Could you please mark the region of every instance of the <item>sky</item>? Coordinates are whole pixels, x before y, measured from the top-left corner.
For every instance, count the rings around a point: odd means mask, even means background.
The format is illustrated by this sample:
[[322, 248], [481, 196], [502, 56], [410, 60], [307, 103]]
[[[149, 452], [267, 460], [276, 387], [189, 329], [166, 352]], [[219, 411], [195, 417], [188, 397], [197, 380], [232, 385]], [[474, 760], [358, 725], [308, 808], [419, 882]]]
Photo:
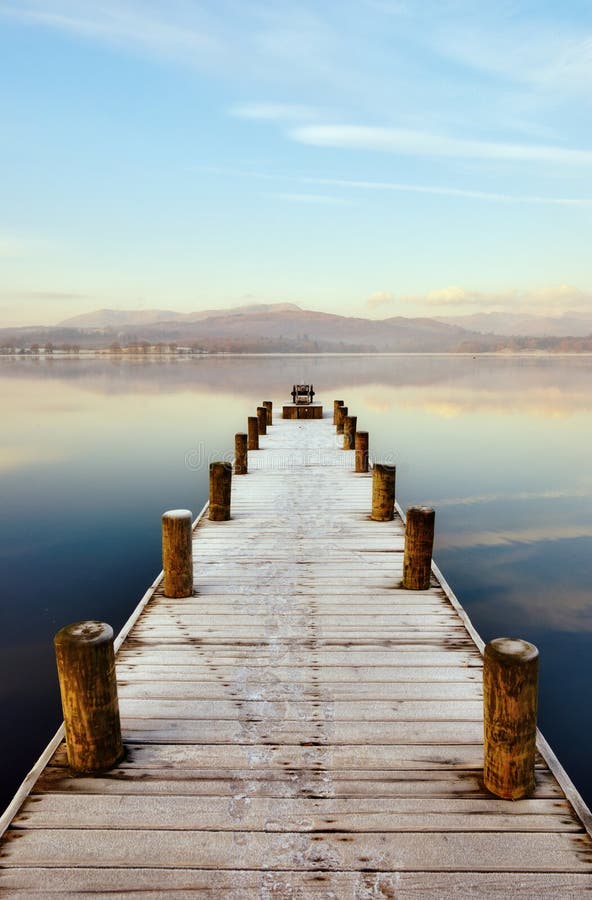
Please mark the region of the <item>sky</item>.
[[592, 217], [592, 7], [589, 0], [499, 0], [494, 4], [463, 0], [207, 0], [0, 0], [0, 325], [49, 324], [96, 308], [193, 310], [289, 301], [307, 308], [369, 317], [466, 314], [496, 310], [558, 314], [567, 310], [592, 311], [590, 231]]

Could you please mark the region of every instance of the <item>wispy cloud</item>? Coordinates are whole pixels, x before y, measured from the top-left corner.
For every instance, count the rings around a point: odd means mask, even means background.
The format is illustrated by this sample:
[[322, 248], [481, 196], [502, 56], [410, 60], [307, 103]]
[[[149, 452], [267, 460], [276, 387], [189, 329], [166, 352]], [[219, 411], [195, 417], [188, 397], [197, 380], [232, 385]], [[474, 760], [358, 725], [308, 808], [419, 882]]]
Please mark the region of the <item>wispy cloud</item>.
[[319, 117], [320, 111], [313, 107], [296, 104], [282, 103], [262, 103], [252, 102], [238, 105], [230, 109], [230, 113], [233, 117], [261, 121], [281, 122], [314, 120]]
[[290, 203], [311, 204], [339, 206], [347, 205], [348, 201], [345, 198], [322, 194], [300, 193], [278, 193], [271, 195], [276, 198]]
[[592, 497], [592, 487], [587, 486], [576, 488], [571, 488], [540, 491], [525, 491], [503, 494], [485, 494], [439, 499], [434, 503], [438, 508], [480, 505], [487, 503], [512, 503], [518, 501], [531, 501], [565, 499], [576, 499]]
[[543, 90], [552, 95], [558, 93], [588, 94], [587, 88], [592, 74], [592, 39], [585, 27], [578, 29], [567, 19], [550, 21], [542, 11], [540, 17], [511, 15], [492, 20], [471, 21], [459, 16], [453, 21], [441, 18], [428, 40], [434, 51], [469, 69], [525, 85], [535, 90]]
[[55, 0], [48, 2], [41, 0], [7, 1], [0, 6], [0, 15], [31, 26], [39, 26], [62, 31], [111, 45], [133, 48], [154, 56], [173, 58], [199, 67], [224, 56], [223, 32], [215, 18], [205, 12], [201, 5], [183, 3], [175, 0], [167, 7], [152, 0], [141, 5], [129, 0], [104, 0], [83, 5], [73, 0]]
[[77, 301], [81, 300], [92, 299], [91, 295], [83, 293], [72, 292], [33, 290], [23, 291], [20, 290], [16, 291], [0, 291], [0, 296], [8, 296], [17, 300], [70, 300]]
[[552, 205], [582, 207], [592, 207], [592, 198], [580, 197], [576, 198], [517, 194], [494, 192], [468, 188], [460, 188], [438, 185], [429, 185], [384, 181], [307, 177], [303, 177], [301, 181], [312, 184], [340, 186], [347, 189], [356, 189], [368, 191], [377, 191], [419, 194], [466, 199], [505, 204]]
[[291, 129], [288, 133], [293, 140], [305, 144], [321, 147], [380, 151], [413, 156], [446, 157], [500, 161], [552, 163], [566, 165], [592, 165], [592, 151], [537, 144], [518, 144], [457, 138], [444, 135], [396, 128], [352, 125], [306, 125]]
[[478, 532], [458, 533], [459, 534], [449, 533], [442, 537], [440, 543], [441, 549], [466, 549], [480, 547], [495, 547], [510, 546], [514, 544], [524, 544], [528, 545], [542, 542], [592, 537], [592, 526], [575, 524], [567, 524], [563, 525], [552, 523], [548, 525], [538, 525], [527, 528], [500, 531], [486, 530]]
[[498, 292], [489, 292], [479, 291], [458, 285], [447, 286], [421, 294], [406, 295], [383, 291], [368, 298], [367, 305], [370, 310], [379, 307], [419, 307], [428, 308], [433, 311], [455, 307], [471, 307], [480, 312], [507, 312], [553, 316], [562, 314], [568, 311], [578, 311], [592, 313], [592, 293], [570, 285], [566, 284], [535, 289], [513, 288]]
[[545, 205], [573, 207], [592, 207], [592, 198], [581, 197], [577, 198], [499, 193], [466, 188], [456, 188], [447, 186], [418, 184], [399, 182], [303, 175], [287, 172], [264, 171], [253, 169], [235, 169], [207, 166], [209, 167], [195, 167], [193, 171], [205, 172], [222, 177], [244, 178], [268, 181], [279, 180], [311, 186], [342, 188], [347, 190], [420, 194], [482, 201], [492, 203], [508, 204]]

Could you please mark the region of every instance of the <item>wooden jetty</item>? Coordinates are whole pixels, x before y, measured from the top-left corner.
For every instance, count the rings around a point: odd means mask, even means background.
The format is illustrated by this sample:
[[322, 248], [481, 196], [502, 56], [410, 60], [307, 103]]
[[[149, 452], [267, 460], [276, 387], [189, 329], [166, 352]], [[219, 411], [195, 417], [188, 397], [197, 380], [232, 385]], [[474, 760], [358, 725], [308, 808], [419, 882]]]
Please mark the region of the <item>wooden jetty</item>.
[[113, 770], [94, 776], [71, 774], [59, 731], [2, 819], [0, 892], [16, 897], [63, 895], [108, 897], [323, 898], [366, 900], [372, 898], [577, 897], [592, 893], [591, 813], [539, 734], [535, 790], [530, 798], [513, 802], [497, 799], [483, 788], [482, 643], [435, 565], [428, 590], [402, 590], [404, 524], [399, 510], [393, 521], [370, 521], [371, 474], [354, 474], [354, 451], [344, 451], [327, 414], [320, 420], [277, 420], [248, 455], [248, 475], [233, 477], [231, 521], [211, 521], [202, 511], [193, 529], [194, 595], [183, 599], [165, 598], [160, 577], [150, 588], [117, 641], [117, 674], [125, 757]]

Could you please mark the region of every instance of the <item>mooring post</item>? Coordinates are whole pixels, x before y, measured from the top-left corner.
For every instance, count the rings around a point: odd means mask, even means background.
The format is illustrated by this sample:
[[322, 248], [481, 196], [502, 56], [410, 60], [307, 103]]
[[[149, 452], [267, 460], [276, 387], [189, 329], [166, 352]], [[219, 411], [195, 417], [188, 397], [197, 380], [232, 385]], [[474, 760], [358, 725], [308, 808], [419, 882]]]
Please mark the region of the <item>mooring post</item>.
[[372, 504], [371, 519], [377, 521], [391, 521], [394, 517], [395, 488], [396, 478], [396, 466], [383, 463], [374, 463], [373, 468], [372, 493]]
[[164, 576], [163, 590], [166, 597], [175, 598], [182, 598], [191, 596], [193, 592], [192, 526], [192, 514], [190, 510], [179, 509], [165, 512], [162, 517], [162, 553]]
[[235, 460], [234, 473], [237, 475], [247, 474], [248, 470], [248, 437], [246, 433], [235, 433]]
[[54, 642], [64, 721], [68, 761], [71, 768], [78, 772], [95, 772], [111, 768], [121, 760], [124, 754], [121, 733], [113, 642], [113, 630], [110, 625], [97, 621], [83, 621], [66, 626], [55, 635]]
[[411, 507], [407, 509], [406, 521], [402, 587], [412, 590], [426, 590], [430, 586], [432, 554], [434, 535], [435, 512], [433, 508], [423, 507]]
[[537, 647], [523, 639], [499, 638], [491, 641], [486, 645], [484, 653], [483, 681], [484, 703], [484, 785], [491, 792], [501, 798], [514, 800], [526, 797], [533, 792], [535, 785], [535, 768], [539, 653]]
[[259, 450], [259, 443], [258, 416], [250, 416], [248, 419], [248, 450]]
[[355, 436], [355, 473], [367, 473], [369, 466], [369, 434], [365, 431], [356, 431]]
[[257, 408], [258, 430], [259, 435], [266, 435], [267, 431], [267, 411], [265, 407], [261, 406]]
[[231, 463], [226, 461], [218, 461], [210, 463], [209, 506], [209, 519], [213, 521], [226, 521], [230, 519], [232, 468]]
[[333, 424], [337, 425], [337, 412], [338, 408], [344, 405], [344, 401], [342, 400], [334, 400], [333, 422]]
[[344, 419], [344, 435], [343, 450], [355, 450], [355, 438], [357, 426], [357, 416], [346, 415]]
[[345, 418], [348, 414], [348, 407], [344, 406], [337, 407], [336, 422], [336, 434], [344, 434], [344, 426]]
[[272, 426], [273, 422], [273, 405], [272, 401], [263, 401], [262, 406], [266, 408], [267, 414], [266, 422], [267, 426]]

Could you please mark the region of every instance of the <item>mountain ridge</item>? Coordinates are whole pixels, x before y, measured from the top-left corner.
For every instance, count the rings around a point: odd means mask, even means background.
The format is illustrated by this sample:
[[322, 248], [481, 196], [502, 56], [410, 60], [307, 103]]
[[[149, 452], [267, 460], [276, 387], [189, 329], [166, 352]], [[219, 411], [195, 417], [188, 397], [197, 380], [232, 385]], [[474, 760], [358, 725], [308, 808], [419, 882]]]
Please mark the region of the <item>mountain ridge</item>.
[[[55, 326], [47, 326], [0, 329], [0, 345], [9, 353], [11, 348], [61, 342], [91, 349], [145, 348], [177, 345], [213, 352], [490, 352], [532, 350], [575, 352], [592, 352], [592, 319], [583, 314], [566, 314], [559, 318], [530, 316], [516, 313], [489, 313], [455, 317], [411, 317], [397, 316], [375, 319], [305, 309], [293, 303], [247, 305], [182, 313], [169, 310], [123, 310], [103, 309], [64, 319]], [[560, 329], [574, 329], [575, 334], [552, 335], [549, 330], [554, 322], [560, 322]], [[523, 334], [508, 329], [524, 327]]]

